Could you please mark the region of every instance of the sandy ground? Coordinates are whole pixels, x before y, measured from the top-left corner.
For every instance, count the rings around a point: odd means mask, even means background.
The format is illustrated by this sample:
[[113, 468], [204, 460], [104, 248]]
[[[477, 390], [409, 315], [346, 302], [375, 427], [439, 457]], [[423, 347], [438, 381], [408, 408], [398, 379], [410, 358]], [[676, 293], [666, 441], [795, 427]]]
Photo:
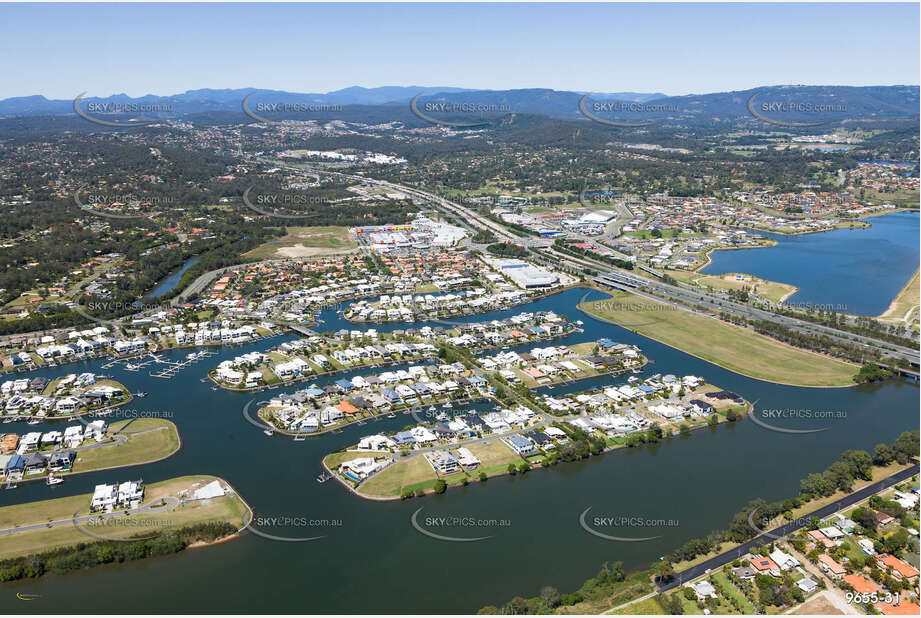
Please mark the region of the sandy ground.
[[795, 615], [862, 615], [853, 605], [848, 605], [843, 597], [835, 591], [830, 590], [826, 590], [817, 594], [803, 604], [785, 613]]
[[290, 258], [312, 257], [322, 255], [352, 253], [358, 249], [324, 248], [326, 247], [306, 247], [299, 243], [292, 246], [286, 247], [280, 247], [274, 252], [281, 257]]

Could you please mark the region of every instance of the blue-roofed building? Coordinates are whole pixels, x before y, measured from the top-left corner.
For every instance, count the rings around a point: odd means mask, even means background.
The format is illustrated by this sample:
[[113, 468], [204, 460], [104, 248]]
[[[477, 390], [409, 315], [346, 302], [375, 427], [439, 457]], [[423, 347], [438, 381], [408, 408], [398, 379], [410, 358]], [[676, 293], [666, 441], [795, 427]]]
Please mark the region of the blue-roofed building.
[[524, 437], [519, 435], [513, 435], [503, 440], [518, 454], [524, 456], [532, 455], [538, 453], [538, 449], [536, 447], [531, 441]]
[[652, 386], [644, 384], [642, 384], [635, 387], [639, 390], [646, 394], [651, 394], [655, 392], [655, 390]]
[[616, 342], [608, 338], [602, 338], [597, 340], [597, 344], [603, 349], [611, 348], [616, 345]]
[[309, 397], [313, 398], [321, 396], [324, 394], [324, 391], [317, 388], [311, 387], [303, 390], [304, 393]]
[[400, 403], [402, 400], [399, 394], [394, 390], [389, 388], [385, 388], [381, 390], [381, 395], [388, 403], [393, 404]]
[[335, 384], [344, 390], [348, 391], [354, 388], [354, 386], [349, 380], [341, 379], [335, 382]]
[[404, 445], [415, 444], [416, 440], [410, 431], [401, 431], [391, 436], [391, 440], [397, 445]]
[[547, 334], [548, 331], [542, 327], [538, 326], [533, 326], [529, 328], [534, 334], [541, 335]]
[[6, 471], [7, 478], [12, 480], [17, 479], [21, 479], [25, 471], [26, 461], [20, 454], [14, 454], [7, 464]]

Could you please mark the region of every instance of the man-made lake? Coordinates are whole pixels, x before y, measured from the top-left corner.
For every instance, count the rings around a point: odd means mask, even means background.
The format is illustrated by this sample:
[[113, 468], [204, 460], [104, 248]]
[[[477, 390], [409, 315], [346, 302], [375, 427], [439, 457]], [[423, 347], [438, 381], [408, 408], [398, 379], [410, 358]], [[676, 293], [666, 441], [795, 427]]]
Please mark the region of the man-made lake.
[[791, 304], [821, 306], [852, 314], [875, 316], [882, 314], [919, 266], [919, 212], [896, 213], [866, 219], [872, 227], [861, 229], [843, 229], [827, 232], [794, 236], [763, 233], [767, 237], [778, 240], [776, 247], [715, 252], [711, 254], [712, 263], [701, 272], [712, 274], [739, 272], [751, 274], [764, 279], [796, 285], [800, 290], [786, 301]]
[[[871, 449], [880, 442], [891, 442], [904, 430], [917, 428], [918, 386], [898, 379], [872, 387], [814, 389], [781, 386], [740, 376], [621, 328], [592, 319], [574, 308], [586, 291], [572, 290], [511, 310], [466, 319], [476, 321], [535, 310], [553, 310], [584, 321], [586, 330], [555, 341], [557, 345], [606, 338], [639, 345], [652, 361], [644, 373], [695, 374], [757, 402], [759, 409], [805, 409], [840, 412], [834, 420], [785, 420], [790, 428], [828, 427], [820, 433], [798, 435], [768, 431], [749, 420], [695, 432], [691, 437], [667, 439], [657, 446], [621, 450], [582, 462], [533, 471], [522, 478], [498, 478], [436, 496], [402, 502], [373, 502], [356, 497], [334, 482], [316, 483], [322, 456], [372, 433], [397, 429], [414, 422], [410, 416], [381, 420], [301, 442], [278, 436], [269, 437], [242, 419], [243, 405], [282, 391], [248, 395], [213, 390], [199, 379], [220, 360], [278, 344], [281, 338], [223, 351], [166, 382], [120, 369], [107, 370], [134, 391], [149, 391], [149, 397], [133, 401], [128, 408], [170, 412], [184, 442], [180, 453], [156, 464], [77, 476], [52, 489], [38, 482], [0, 493], [0, 505], [92, 492], [95, 484], [141, 478], [149, 483], [187, 474], [214, 474], [231, 482], [261, 518], [286, 517], [341, 521], [341, 525], [259, 527], [270, 534], [298, 537], [326, 536], [312, 542], [276, 542], [250, 534], [226, 543], [161, 559], [116, 565], [0, 586], [0, 608], [17, 613], [109, 612], [254, 613], [470, 613], [487, 604], [501, 605], [515, 595], [533, 596], [546, 584], [568, 592], [596, 573], [603, 562], [623, 561], [628, 569], [643, 568], [690, 539], [727, 526], [730, 516], [753, 498], [772, 500], [797, 494], [801, 477], [823, 470], [848, 448]], [[592, 516], [674, 520], [675, 525], [601, 530], [612, 535], [661, 538], [644, 542], [613, 542], [588, 534], [579, 524], [579, 515], [590, 506]], [[508, 525], [435, 527], [425, 522], [430, 516], [504, 520]], [[419, 508], [417, 521], [433, 533], [458, 537], [491, 537], [477, 542], [445, 542], [422, 535], [409, 522]], [[100, 361], [35, 372], [49, 377], [71, 371], [99, 369]], [[565, 393], [607, 380], [622, 384], [625, 376], [557, 387], [552, 392]], [[327, 311], [318, 330], [337, 329], [340, 323], [334, 311]], [[43, 595], [29, 604], [16, 600], [16, 591]], [[26, 426], [2, 425], [6, 431], [22, 432]], [[341, 376], [317, 378], [320, 385]], [[166, 356], [184, 356], [186, 349]], [[593, 291], [588, 300], [603, 296]]]

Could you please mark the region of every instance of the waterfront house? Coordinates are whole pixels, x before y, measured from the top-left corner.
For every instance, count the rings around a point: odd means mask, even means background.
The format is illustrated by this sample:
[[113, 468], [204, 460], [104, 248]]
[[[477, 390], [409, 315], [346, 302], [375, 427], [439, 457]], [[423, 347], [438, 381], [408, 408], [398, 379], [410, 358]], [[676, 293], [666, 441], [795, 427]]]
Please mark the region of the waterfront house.
[[471, 470], [477, 468], [481, 462], [467, 447], [461, 447], [456, 450], [458, 463], [466, 469]]
[[116, 485], [101, 484], [96, 486], [91, 501], [91, 510], [96, 510], [111, 509], [116, 505], [118, 493]]
[[49, 470], [53, 472], [62, 472], [69, 471], [71, 468], [76, 454], [70, 450], [59, 451], [54, 452], [49, 459], [48, 466]]
[[538, 450], [532, 442], [523, 436], [517, 435], [513, 435], [503, 439], [503, 442], [507, 444], [515, 453], [521, 456], [527, 456], [537, 454]]
[[26, 459], [19, 454], [13, 454], [7, 464], [6, 469], [6, 478], [11, 481], [20, 480], [25, 472]]
[[36, 452], [30, 455], [26, 460], [25, 465], [25, 474], [27, 475], [43, 473], [48, 464], [48, 462], [45, 456], [40, 453]]
[[459, 462], [454, 456], [447, 451], [435, 451], [424, 454], [424, 456], [435, 472], [439, 474], [447, 474], [455, 472], [459, 469]]

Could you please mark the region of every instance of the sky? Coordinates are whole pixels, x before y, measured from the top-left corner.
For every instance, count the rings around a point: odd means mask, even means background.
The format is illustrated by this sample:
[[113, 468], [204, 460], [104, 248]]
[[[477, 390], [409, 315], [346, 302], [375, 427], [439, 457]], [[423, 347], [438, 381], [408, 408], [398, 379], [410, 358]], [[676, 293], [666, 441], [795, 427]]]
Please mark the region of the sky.
[[0, 56], [3, 60], [0, 98], [38, 94], [57, 99], [71, 99], [85, 90], [89, 96], [172, 94], [200, 88], [263, 88], [302, 92], [325, 92], [351, 86], [450, 86], [487, 89], [544, 88], [590, 92], [660, 92], [670, 95], [715, 92], [781, 84], [840, 85], [919, 84], [919, 4], [821, 4], [95, 4], [0, 4]]

